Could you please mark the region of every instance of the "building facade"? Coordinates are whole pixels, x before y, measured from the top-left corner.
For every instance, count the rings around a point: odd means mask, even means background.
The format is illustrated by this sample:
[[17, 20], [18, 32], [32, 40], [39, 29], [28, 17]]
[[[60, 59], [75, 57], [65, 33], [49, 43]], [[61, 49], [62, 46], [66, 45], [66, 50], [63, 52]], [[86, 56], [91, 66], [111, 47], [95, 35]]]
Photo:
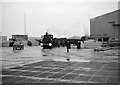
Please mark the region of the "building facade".
[[90, 35], [93, 36], [106, 36], [120, 38], [120, 9], [115, 11], [114, 11], [100, 16], [90, 19]]
[[0, 40], [3, 41], [7, 41], [7, 36], [0, 36]]
[[19, 39], [23, 41], [29, 40], [28, 39], [28, 35], [12, 35], [12, 38], [15, 39]]
[[28, 37], [28, 40], [31, 41], [35, 41], [36, 39], [40, 40], [42, 38], [38, 37]]

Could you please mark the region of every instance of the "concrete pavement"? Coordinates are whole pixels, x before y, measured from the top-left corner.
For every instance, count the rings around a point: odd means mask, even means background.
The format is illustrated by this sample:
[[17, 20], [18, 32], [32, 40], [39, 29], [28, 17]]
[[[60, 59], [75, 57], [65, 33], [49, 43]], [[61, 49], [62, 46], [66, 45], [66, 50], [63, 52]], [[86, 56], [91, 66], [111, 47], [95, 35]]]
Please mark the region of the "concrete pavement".
[[2, 72], [2, 82], [5, 83], [118, 83], [118, 63], [112, 62], [114, 63], [110, 63], [92, 62], [87, 62], [89, 63], [83, 62], [71, 62], [53, 61], [39, 61], [41, 62], [32, 63], [27, 65], [5, 69], [3, 67]]
[[[118, 83], [118, 54], [117, 56], [118, 51], [116, 50], [111, 50], [98, 52], [94, 52], [93, 49], [78, 49], [80, 50], [74, 49], [70, 49], [70, 53], [67, 53], [65, 48], [56, 48], [51, 50], [45, 49], [47, 50], [43, 50], [39, 47], [26, 47], [24, 51], [17, 50], [19, 51], [13, 52], [12, 50], [5, 48], [4, 47], [3, 54], [3, 60], [8, 60], [1, 63], [5, 65], [2, 65], [2, 73], [1, 75], [3, 84], [4, 83], [107, 83]], [[70, 57], [70, 61], [68, 62], [66, 61], [66, 57]]]

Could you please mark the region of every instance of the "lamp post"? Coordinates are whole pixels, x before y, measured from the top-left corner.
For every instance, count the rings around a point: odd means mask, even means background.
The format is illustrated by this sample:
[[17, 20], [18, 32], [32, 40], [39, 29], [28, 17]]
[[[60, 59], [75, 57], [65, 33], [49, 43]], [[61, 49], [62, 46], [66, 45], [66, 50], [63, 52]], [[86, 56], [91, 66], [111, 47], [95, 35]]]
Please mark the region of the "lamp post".
[[2, 32], [0, 32], [0, 41], [2, 41]]

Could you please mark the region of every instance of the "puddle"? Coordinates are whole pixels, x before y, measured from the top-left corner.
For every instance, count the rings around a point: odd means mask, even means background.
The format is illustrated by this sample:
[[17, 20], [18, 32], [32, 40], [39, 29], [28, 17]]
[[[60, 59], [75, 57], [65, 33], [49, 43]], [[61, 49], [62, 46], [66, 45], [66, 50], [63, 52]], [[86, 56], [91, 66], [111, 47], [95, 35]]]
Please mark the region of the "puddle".
[[43, 54], [42, 56], [47, 56], [47, 54]]
[[67, 58], [63, 58], [59, 59], [54, 59], [54, 61], [59, 61], [68, 62], [91, 62], [91, 60], [79, 59], [81, 60], [77, 59], [71, 59], [68, 61], [65, 59]]

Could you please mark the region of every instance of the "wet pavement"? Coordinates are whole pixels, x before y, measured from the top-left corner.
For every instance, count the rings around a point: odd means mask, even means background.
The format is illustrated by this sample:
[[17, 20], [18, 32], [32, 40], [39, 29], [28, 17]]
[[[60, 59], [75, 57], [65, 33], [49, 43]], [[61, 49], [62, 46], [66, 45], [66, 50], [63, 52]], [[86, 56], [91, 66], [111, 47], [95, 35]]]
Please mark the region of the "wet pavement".
[[[3, 84], [4, 83], [118, 83], [118, 49], [111, 49], [111, 50], [96, 52], [92, 50], [94, 49], [70, 49], [70, 53], [68, 53], [66, 52], [66, 48], [55, 48], [51, 50], [48, 49], [42, 50], [43, 49], [39, 46], [35, 46], [31, 47], [26, 47], [24, 48], [26, 49], [22, 50], [13, 51], [12, 48], [8, 47], [2, 48], [2, 59], [1, 57], [2, 65], [2, 73], [1, 75]], [[70, 57], [70, 61], [69, 62], [65, 59]]]

